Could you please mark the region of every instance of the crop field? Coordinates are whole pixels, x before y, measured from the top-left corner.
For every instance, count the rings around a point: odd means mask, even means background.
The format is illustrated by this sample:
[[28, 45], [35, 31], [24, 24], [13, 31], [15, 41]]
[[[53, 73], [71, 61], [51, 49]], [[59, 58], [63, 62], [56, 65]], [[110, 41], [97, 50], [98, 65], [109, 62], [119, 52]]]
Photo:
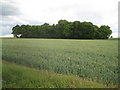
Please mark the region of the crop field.
[[61, 74], [51, 73], [45, 70], [40, 70], [32, 68], [27, 67], [20, 65], [14, 64], [16, 63], [11, 63], [4, 61], [3, 62], [3, 79], [4, 77], [3, 84], [3, 88], [105, 88], [107, 87], [103, 84], [101, 84], [95, 81], [94, 82], [89, 80], [80, 78], [76, 76], [70, 75], [65, 75]]
[[[14, 64], [18, 65], [22, 65], [21, 69], [22, 71], [23, 66], [36, 69], [37, 70], [41, 70], [46, 71], [52, 73], [75, 76], [75, 77], [79, 77], [83, 79], [91, 81], [100, 83], [107, 86], [117, 86], [118, 82], [118, 40], [85, 40], [65, 39], [13, 39], [6, 38], [2, 39], [2, 58], [3, 62], [9, 63], [9, 68], [11, 62], [11, 66], [15, 67]], [[8, 70], [6, 65], [5, 67], [5, 63], [3, 63], [3, 80], [4, 82], [3, 87], [6, 87], [10, 80], [7, 82], [5, 82], [7, 74], [5, 70]], [[13, 73], [12, 76], [16, 77]], [[20, 66], [19, 66], [19, 70], [20, 70]]]

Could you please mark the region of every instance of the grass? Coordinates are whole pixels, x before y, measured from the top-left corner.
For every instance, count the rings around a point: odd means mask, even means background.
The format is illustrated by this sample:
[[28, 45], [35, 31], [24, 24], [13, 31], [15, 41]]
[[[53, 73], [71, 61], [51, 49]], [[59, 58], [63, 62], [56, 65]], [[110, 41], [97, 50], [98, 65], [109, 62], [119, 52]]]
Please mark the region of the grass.
[[106, 88], [106, 86], [102, 84], [100, 84], [94, 81], [93, 83], [93, 81], [89, 81], [85, 79], [80, 78], [75, 76], [69, 75], [65, 75], [61, 74], [51, 73], [47, 71], [39, 70], [33, 68], [29, 68], [24, 66], [22, 66], [12, 63], [10, 63], [3, 61], [3, 88], [29, 88], [27, 87], [36, 88]]
[[[70, 75], [74, 75], [78, 77], [84, 78], [91, 81], [96, 81], [105, 85], [117, 85], [118, 73], [118, 40], [81, 40], [61, 39], [3, 39], [2, 42], [3, 40], [2, 46], [3, 44], [2, 52], [3, 50], [2, 56], [3, 60], [8, 61], [6, 62], [14, 63], [32, 68], [38, 69], [41, 70], [47, 70], [48, 72], [62, 74]], [[14, 74], [13, 77], [15, 76]]]
[[109, 38], [109, 40], [120, 40], [120, 38]]

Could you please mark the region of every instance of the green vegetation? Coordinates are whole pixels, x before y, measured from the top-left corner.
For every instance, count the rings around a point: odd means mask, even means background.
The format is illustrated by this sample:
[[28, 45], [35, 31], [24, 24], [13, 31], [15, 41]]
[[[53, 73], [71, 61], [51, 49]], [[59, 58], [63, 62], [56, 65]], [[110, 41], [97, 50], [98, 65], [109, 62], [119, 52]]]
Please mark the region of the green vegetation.
[[[3, 49], [2, 47], [3, 52], [2, 57], [4, 61], [10, 62], [8, 66], [9, 68], [13, 66], [14, 70], [17, 70], [19, 75], [19, 71], [22, 72], [28, 72], [23, 70], [23, 66], [24, 66], [41, 70], [47, 70], [48, 72], [62, 74], [66, 74], [65, 77], [63, 75], [64, 83], [67, 83], [66, 78], [67, 80], [67, 76], [72, 75], [85, 79], [98, 82], [108, 86], [117, 85], [118, 73], [118, 40], [86, 40], [56, 39], [3, 39]], [[4, 77], [2, 78], [9, 81], [3, 86], [6, 87], [10, 80], [9, 80], [6, 75], [10, 73], [6, 73], [10, 70], [5, 66], [8, 70], [7, 72], [2, 75], [7, 77]], [[55, 80], [58, 80], [59, 87], [67, 87], [68, 84], [64, 84], [63, 86], [60, 86], [61, 81], [59, 81], [59, 75], [57, 75]], [[10, 65], [10, 63], [15, 63], [21, 65], [23, 65], [20, 71], [20, 66], [18, 66], [19, 70], [18, 71], [13, 64]], [[12, 78], [16, 77], [16, 83], [19, 79], [15, 73], [16, 71], [11, 74], [12, 80]], [[53, 83], [55, 82], [50, 80], [48, 87], [56, 87]], [[31, 76], [27, 79], [33, 79], [34, 75], [33, 76], [29, 74]], [[83, 87], [78, 85], [74, 87]], [[3, 70], [4, 72], [4, 63], [3, 65]], [[23, 81], [28, 82], [26, 80], [27, 78]], [[79, 79], [78, 81], [74, 81], [76, 82], [80, 82]], [[48, 86], [39, 86], [42, 87], [46, 87]], [[86, 88], [87, 86], [87, 82], [85, 86]], [[37, 78], [35, 75], [35, 79]], [[50, 83], [53, 82], [52, 85]], [[27, 87], [25, 86], [23, 85], [23, 87]], [[18, 77], [21, 78], [23, 77]]]
[[120, 38], [108, 38], [111, 40], [120, 40]]
[[39, 25], [35, 26], [36, 25], [20, 25], [22, 26], [17, 25], [11, 30], [13, 30], [12, 34], [14, 34], [14, 37], [29, 38], [51, 38], [68, 39], [108, 39], [112, 33], [112, 31], [111, 31], [109, 26], [101, 25], [103, 26], [98, 27], [98, 26], [93, 24], [90, 22], [81, 22], [79, 21], [69, 22], [66, 20], [60, 20], [59, 19], [58, 24], [49, 25], [48, 23], [44, 23], [43, 25]]
[[30, 68], [23, 66], [17, 65], [13, 63], [10, 63], [3, 61], [3, 88], [22, 88], [20, 87], [25, 88], [29, 87], [34, 88], [106, 88], [106, 86], [102, 84], [100, 84], [94, 81], [93, 83], [93, 81], [89, 81], [85, 79], [80, 78], [76, 76], [67, 75], [51, 73], [47, 71], [39, 70], [31, 68]]

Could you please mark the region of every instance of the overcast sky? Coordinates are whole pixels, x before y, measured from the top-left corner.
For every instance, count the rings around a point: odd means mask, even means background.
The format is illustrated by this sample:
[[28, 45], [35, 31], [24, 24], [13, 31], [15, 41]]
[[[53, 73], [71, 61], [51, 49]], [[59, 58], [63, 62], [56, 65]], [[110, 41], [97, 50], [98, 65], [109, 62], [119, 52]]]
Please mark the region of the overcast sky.
[[1, 0], [0, 3], [1, 5], [2, 3], [2, 13], [0, 13], [0, 17], [3, 17], [1, 18], [0, 19], [0, 30], [2, 30], [2, 36], [8, 36], [11, 34], [12, 30], [11, 30], [13, 26], [15, 26], [17, 23], [18, 25], [25, 24], [36, 25], [40, 25], [46, 22], [52, 24], [54, 23], [55, 24], [61, 19], [65, 19], [69, 21], [73, 21], [78, 20], [82, 22], [85, 21], [91, 22], [94, 24], [99, 26], [104, 25], [108, 25], [110, 26], [112, 31], [113, 31], [113, 37], [117, 37], [118, 35], [118, 1], [120, 0]]

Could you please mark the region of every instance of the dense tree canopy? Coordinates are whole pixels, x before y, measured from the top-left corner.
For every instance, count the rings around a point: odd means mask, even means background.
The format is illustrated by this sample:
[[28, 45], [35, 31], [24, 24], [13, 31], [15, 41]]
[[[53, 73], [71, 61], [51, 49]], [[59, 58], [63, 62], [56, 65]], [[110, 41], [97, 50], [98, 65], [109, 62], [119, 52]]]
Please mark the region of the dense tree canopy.
[[72, 39], [108, 39], [112, 33], [112, 29], [111, 31], [109, 26], [107, 26], [103, 25], [99, 27], [98, 26], [93, 24], [90, 22], [81, 22], [79, 21], [69, 22], [66, 20], [60, 20], [59, 19], [58, 24], [49, 25], [48, 23], [44, 23], [43, 25], [35, 25], [37, 26], [33, 25], [16, 25], [16, 26], [12, 28], [12, 35], [13, 33], [14, 37], [27, 38], [56, 38], [65, 39], [63, 38]]

